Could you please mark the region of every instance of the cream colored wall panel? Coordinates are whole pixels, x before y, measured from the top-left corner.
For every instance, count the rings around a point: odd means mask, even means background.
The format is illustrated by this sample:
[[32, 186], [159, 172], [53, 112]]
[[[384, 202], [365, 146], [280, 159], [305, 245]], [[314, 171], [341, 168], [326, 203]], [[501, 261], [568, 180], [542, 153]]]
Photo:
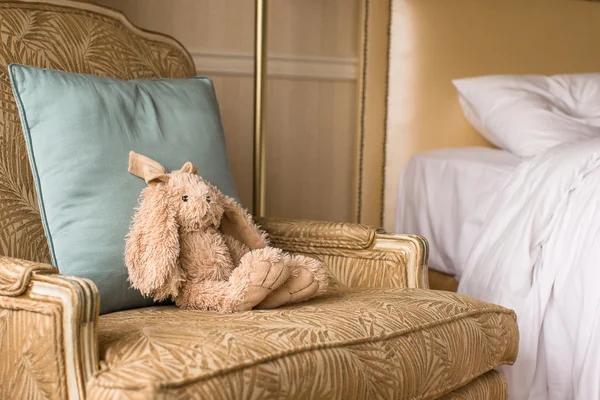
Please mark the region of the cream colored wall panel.
[[266, 209], [268, 216], [325, 220], [348, 221], [352, 219], [352, 204], [351, 200], [354, 169], [355, 123], [355, 83], [281, 80], [270, 80], [268, 95], [267, 150]]
[[286, 53], [337, 56], [357, 56], [358, 46], [359, 0], [277, 0], [269, 2], [270, 11], [269, 16], [269, 51], [275, 53]]
[[[142, 27], [170, 34], [182, 42], [188, 49], [248, 51], [253, 50], [254, 16], [254, 0], [97, 0], [94, 2], [121, 10], [136, 24]], [[356, 56], [357, 51], [359, 8], [357, 0], [278, 0], [269, 2], [269, 51], [274, 53], [323, 55], [334, 56]]]
[[219, 102], [231, 171], [242, 203], [246, 208], [251, 209], [252, 203], [252, 146], [253, 136], [252, 132], [253, 116], [253, 78], [249, 77], [223, 76], [212, 76], [213, 81]]
[[[351, 221], [353, 217], [352, 202], [355, 144], [355, 102], [356, 84], [352, 82], [334, 82], [274, 79], [269, 81], [267, 125], [267, 145], [266, 216], [339, 221]], [[248, 77], [216, 76], [213, 78], [221, 109], [231, 169], [243, 205], [249, 209], [252, 205], [252, 101], [253, 79]]]
[[173, 36], [183, 43], [186, 48], [191, 51], [196, 49], [215, 50], [251, 51], [253, 47], [254, 17], [254, 0], [96, 0], [96, 2], [122, 11], [137, 25], [143, 28], [162, 32]]
[[[270, 2], [269, 51], [272, 57], [267, 102], [267, 183], [266, 213], [270, 216], [324, 220], [352, 221], [354, 217], [352, 210], [355, 147], [357, 90], [356, 81], [351, 75], [357, 72], [356, 59], [358, 34], [359, 0], [282, 0]], [[250, 209], [252, 204], [253, 77], [249, 74], [248, 56], [253, 50], [254, 0], [96, 0], [96, 2], [121, 10], [137, 25], [146, 29], [164, 32], [180, 40], [194, 56], [200, 72], [213, 78], [221, 110], [231, 170], [243, 205]]]

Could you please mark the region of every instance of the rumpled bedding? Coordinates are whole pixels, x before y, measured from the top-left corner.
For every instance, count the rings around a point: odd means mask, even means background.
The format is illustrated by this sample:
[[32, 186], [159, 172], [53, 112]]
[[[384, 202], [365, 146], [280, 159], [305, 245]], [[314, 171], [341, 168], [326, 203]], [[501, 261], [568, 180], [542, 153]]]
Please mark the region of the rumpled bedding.
[[464, 271], [460, 281], [459, 292], [513, 309], [517, 312], [520, 334], [519, 356], [515, 365], [501, 369], [509, 381], [509, 399], [600, 399], [600, 138], [580, 143], [559, 145], [518, 165], [493, 199], [478, 237], [466, 259]]

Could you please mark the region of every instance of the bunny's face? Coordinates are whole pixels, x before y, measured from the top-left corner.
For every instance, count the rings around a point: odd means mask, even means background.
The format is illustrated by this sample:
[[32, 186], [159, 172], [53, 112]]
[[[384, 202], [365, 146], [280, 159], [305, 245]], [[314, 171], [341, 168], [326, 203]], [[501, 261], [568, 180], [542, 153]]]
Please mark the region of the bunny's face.
[[216, 188], [208, 184], [197, 175], [188, 173], [172, 172], [169, 181], [166, 185], [169, 189], [170, 196], [169, 201], [176, 215], [176, 220], [180, 228], [186, 231], [197, 231], [206, 229], [210, 227], [219, 228], [220, 222], [224, 212], [221, 195]]

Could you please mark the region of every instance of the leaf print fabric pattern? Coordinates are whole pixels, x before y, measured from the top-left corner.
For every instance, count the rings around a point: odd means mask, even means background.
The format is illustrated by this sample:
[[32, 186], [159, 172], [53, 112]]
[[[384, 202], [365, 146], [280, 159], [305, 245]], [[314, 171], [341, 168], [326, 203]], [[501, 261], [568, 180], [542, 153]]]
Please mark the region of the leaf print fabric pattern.
[[199, 398], [229, 398], [252, 399], [275, 398], [434, 398], [447, 394], [501, 364], [510, 364], [516, 357], [518, 337], [514, 314], [506, 309], [452, 293], [426, 290], [362, 289], [340, 289], [303, 304], [274, 310], [229, 314], [182, 310], [172, 307], [154, 307], [108, 314], [101, 317], [99, 329], [100, 356], [104, 368], [88, 383], [88, 393], [93, 398], [136, 398], [140, 396], [188, 399]]
[[475, 379], [468, 384], [458, 389], [447, 395], [440, 398], [440, 400], [471, 400], [494, 399], [507, 399], [508, 395], [508, 385], [503, 375], [497, 371], [493, 370]]
[[40, 216], [34, 182], [30, 169], [25, 142], [7, 71], [8, 64], [17, 63], [43, 68], [49, 68], [72, 72], [102, 75], [123, 79], [150, 78], [182, 78], [196, 74], [189, 54], [173, 40], [154, 35], [152, 39], [140, 36], [116, 18], [82, 9], [68, 8], [50, 4], [30, 4], [23, 2], [0, 3], [0, 215], [0, 255], [42, 262], [50, 262], [50, 255]]
[[[61, 310], [59, 305], [50, 303], [42, 303], [32, 304], [33, 302], [16, 298], [0, 297], [0, 382], [0, 398], [29, 399], [60, 397], [66, 397], [66, 385], [64, 360], [62, 356], [62, 335], [60, 324], [60, 316]], [[8, 349], [17, 349], [20, 351], [12, 351]]]

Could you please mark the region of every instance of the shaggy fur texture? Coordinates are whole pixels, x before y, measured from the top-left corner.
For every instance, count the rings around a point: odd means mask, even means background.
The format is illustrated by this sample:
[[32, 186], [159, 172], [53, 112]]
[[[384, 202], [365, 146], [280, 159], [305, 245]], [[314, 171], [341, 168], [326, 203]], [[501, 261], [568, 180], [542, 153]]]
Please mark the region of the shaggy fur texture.
[[160, 164], [144, 156], [130, 152], [130, 172], [146, 180], [149, 186], [141, 192], [140, 206], [136, 213], [129, 233], [126, 238], [125, 263], [128, 269], [131, 285], [144, 295], [153, 297], [157, 301], [172, 298], [178, 306], [185, 308], [231, 312], [248, 310], [254, 308], [270, 308], [306, 300], [326, 291], [328, 282], [325, 266], [321, 262], [305, 256], [290, 255], [268, 245], [266, 234], [257, 227], [248, 212], [196, 174], [198, 169], [187, 162], [182, 169], [168, 174]]

